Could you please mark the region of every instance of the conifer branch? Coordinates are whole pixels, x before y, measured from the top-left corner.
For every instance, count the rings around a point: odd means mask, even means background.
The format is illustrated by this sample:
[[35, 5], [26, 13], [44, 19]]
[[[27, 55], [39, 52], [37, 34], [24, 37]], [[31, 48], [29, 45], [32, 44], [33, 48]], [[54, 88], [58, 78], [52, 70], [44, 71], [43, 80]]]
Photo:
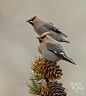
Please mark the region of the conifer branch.
[[66, 89], [61, 85], [64, 85], [56, 80], [61, 79], [62, 73], [62, 69], [60, 69], [60, 66], [56, 64], [57, 63], [51, 64], [53, 63], [47, 60], [43, 57], [41, 56], [37, 56], [39, 57], [35, 57], [34, 63], [32, 62], [31, 61], [32, 65], [31, 67], [33, 72], [34, 72], [30, 78], [29, 80], [31, 81], [31, 84], [28, 84], [26, 81], [25, 83], [29, 88], [29, 93], [32, 94], [38, 95], [41, 96], [66, 96], [67, 92], [66, 94]]

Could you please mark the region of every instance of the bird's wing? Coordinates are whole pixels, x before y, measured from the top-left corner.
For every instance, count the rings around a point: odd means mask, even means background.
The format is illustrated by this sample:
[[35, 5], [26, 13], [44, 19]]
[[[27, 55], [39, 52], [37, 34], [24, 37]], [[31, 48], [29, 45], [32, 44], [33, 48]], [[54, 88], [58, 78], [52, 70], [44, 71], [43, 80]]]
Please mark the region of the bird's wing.
[[63, 50], [62, 46], [59, 44], [58, 45], [51, 43], [53, 42], [48, 42], [47, 44], [46, 42], [47, 49], [57, 55], [65, 59], [68, 59], [69, 61], [69, 58], [65, 53]]
[[46, 43], [47, 49], [57, 55], [61, 57], [62, 57], [62, 59], [69, 62], [75, 64], [78, 68], [78, 65], [74, 63], [72, 59], [69, 57], [68, 57], [67, 53], [66, 53], [61, 45], [62, 44], [57, 44], [57, 45], [51, 42], [47, 42], [49, 43]]
[[54, 23], [47, 22], [42, 24], [44, 25], [43, 26], [47, 28], [49, 30], [51, 30], [60, 34], [67, 38], [67, 35], [66, 35], [57, 28], [56, 29], [55, 25], [52, 24]]

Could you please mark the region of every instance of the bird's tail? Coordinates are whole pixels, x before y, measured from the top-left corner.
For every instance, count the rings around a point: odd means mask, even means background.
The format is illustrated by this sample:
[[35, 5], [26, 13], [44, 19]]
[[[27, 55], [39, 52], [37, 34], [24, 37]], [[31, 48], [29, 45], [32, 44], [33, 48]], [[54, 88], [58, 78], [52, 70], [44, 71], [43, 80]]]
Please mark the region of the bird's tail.
[[72, 43], [68, 41], [63, 41], [70, 44], [72, 44]]
[[78, 67], [78, 66], [70, 57], [69, 63], [70, 61], [72, 64], [76, 64], [74, 65]]
[[67, 35], [60, 31], [60, 34], [65, 37], [67, 38], [68, 36]]
[[65, 60], [73, 64], [78, 67], [78, 65], [70, 58], [63, 58], [63, 60]]

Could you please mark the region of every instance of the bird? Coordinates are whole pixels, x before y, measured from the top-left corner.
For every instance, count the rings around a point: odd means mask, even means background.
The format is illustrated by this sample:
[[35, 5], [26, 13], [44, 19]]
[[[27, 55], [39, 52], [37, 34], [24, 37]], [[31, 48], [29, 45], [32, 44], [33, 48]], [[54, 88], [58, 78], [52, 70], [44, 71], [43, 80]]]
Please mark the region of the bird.
[[50, 32], [46, 32], [44, 33], [39, 37], [36, 38], [39, 39], [39, 47], [42, 53], [42, 54], [44, 57], [45, 58], [50, 61], [54, 62], [58, 62], [60, 60], [64, 60], [76, 65], [77, 66], [78, 66], [68, 55], [65, 49], [60, 42], [56, 41], [57, 40], [52, 39], [52, 37], [48, 35], [49, 33]]
[[34, 16], [32, 17], [28, 20], [26, 22], [30, 23], [33, 27], [37, 34], [40, 36], [44, 33], [48, 31], [50, 36], [54, 38], [52, 39], [54, 39], [60, 42], [64, 42], [72, 44], [72, 43], [64, 39], [63, 36], [67, 38], [67, 34], [66, 36], [62, 31], [57, 28], [56, 28], [54, 24], [47, 21], [43, 20], [37, 16]]

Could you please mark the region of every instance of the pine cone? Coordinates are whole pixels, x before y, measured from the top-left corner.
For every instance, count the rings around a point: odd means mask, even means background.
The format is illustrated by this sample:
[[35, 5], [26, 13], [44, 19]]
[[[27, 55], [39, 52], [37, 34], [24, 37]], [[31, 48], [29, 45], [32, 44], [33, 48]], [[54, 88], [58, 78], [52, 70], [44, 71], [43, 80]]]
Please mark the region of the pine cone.
[[[39, 73], [37, 72], [42, 73], [40, 74], [44, 76], [44, 78], [47, 78], [53, 81], [56, 79], [58, 79], [58, 80], [62, 78], [60, 77], [64, 74], [62, 74], [62, 69], [60, 69], [60, 66], [55, 63], [54, 63], [50, 61], [49, 61], [41, 56], [37, 57], [35, 57], [35, 65], [34, 63], [32, 67], [34, 68], [32, 68], [34, 72], [34, 73]], [[34, 71], [34, 70], [35, 70], [36, 71]]]
[[66, 94], [65, 89], [62, 85], [62, 83], [57, 82], [59, 81], [55, 81], [53, 82], [49, 82], [47, 85], [47, 86], [49, 89], [49, 96], [66, 96], [67, 92]]
[[41, 63], [39, 67], [40, 71], [41, 69], [41, 74], [45, 77], [43, 78], [47, 78], [53, 81], [56, 79], [58, 79], [58, 80], [62, 78], [60, 77], [64, 74], [62, 74], [62, 69], [60, 69], [60, 66], [55, 64], [51, 64], [48, 60], [48, 62], [43, 63], [45, 64]]
[[41, 72], [39, 68], [40, 64], [40, 63], [43, 59], [43, 57], [42, 56], [38, 56], [37, 58], [36, 56], [34, 61], [35, 63], [32, 62], [32, 66], [33, 72], [37, 74], [41, 74]]
[[48, 94], [49, 91], [47, 87], [47, 84], [43, 84], [45, 85], [42, 85], [42, 87], [40, 95], [43, 96], [49, 96], [49, 92]]
[[41, 92], [41, 96], [66, 96], [67, 94], [64, 87], [63, 88], [62, 83], [57, 82], [59, 81], [55, 81], [53, 82], [49, 82], [42, 87]]

